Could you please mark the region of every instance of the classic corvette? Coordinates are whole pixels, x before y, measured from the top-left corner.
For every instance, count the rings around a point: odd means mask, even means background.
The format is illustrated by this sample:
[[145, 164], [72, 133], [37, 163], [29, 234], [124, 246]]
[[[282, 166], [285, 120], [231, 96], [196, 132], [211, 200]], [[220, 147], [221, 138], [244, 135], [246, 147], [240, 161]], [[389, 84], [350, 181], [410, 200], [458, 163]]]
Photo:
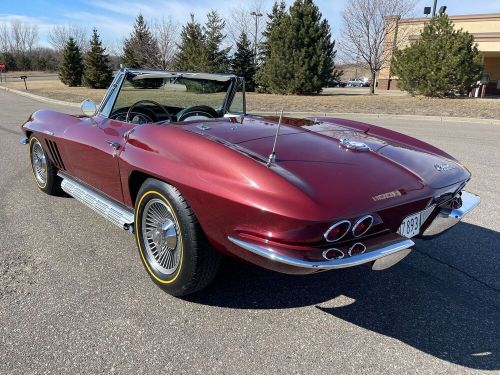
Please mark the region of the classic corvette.
[[187, 72], [120, 69], [99, 106], [88, 100], [82, 103], [82, 117], [45, 110], [34, 112], [22, 127], [25, 136], [20, 143], [28, 145], [33, 177], [39, 189], [48, 194], [69, 194], [122, 228], [134, 234], [140, 258], [152, 280], [172, 295], [182, 296], [206, 287], [216, 274], [222, 253], [269, 269], [290, 274], [305, 274], [366, 264], [377, 270], [388, 268], [409, 254], [413, 245], [412, 237], [434, 236], [452, 227], [479, 204], [480, 198], [463, 190], [471, 175], [468, 170], [449, 154], [424, 142], [384, 128], [359, 122], [329, 117], [301, 119], [279, 116], [255, 116], [246, 113], [244, 80], [234, 75]]

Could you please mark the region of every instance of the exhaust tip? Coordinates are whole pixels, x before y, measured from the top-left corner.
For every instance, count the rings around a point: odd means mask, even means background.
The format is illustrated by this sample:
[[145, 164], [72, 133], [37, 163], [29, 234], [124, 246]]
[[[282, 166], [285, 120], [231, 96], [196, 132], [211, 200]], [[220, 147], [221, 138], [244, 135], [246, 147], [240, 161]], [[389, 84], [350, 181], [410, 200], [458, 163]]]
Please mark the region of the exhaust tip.
[[363, 254], [366, 250], [366, 246], [363, 244], [359, 242], [357, 242], [351, 246], [348, 252], [349, 256], [353, 256]]
[[342, 259], [345, 255], [342, 251], [335, 248], [331, 248], [326, 250], [323, 252], [323, 258], [327, 260], [333, 260]]

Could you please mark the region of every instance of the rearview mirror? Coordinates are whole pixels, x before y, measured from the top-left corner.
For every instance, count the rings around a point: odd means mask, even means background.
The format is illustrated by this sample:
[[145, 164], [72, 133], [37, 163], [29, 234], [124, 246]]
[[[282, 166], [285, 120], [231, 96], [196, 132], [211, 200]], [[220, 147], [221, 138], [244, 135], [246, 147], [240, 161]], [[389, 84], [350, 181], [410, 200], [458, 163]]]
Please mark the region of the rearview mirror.
[[95, 103], [91, 100], [89, 99], [87, 99], [82, 102], [80, 107], [85, 116], [90, 117], [94, 116], [97, 111], [97, 107]]

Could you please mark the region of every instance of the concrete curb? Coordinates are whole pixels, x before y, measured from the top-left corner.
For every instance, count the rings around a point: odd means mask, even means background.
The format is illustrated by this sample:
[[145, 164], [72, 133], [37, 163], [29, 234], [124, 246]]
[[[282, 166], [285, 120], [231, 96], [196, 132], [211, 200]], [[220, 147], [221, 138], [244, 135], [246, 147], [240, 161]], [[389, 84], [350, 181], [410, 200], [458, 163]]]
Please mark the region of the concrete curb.
[[[409, 115], [389, 114], [356, 113], [323, 112], [284, 112], [284, 114], [300, 117], [320, 117], [324, 116], [337, 117], [362, 117], [388, 119], [414, 120], [446, 122], [480, 123], [485, 124], [500, 125], [500, 120], [495, 119], [475, 118], [462, 117], [440, 116]], [[49, 98], [5, 87], [0, 85], [1, 89], [42, 102], [68, 106], [76, 108], [80, 107], [79, 103], [68, 102]], [[279, 111], [255, 111], [250, 113], [261, 115], [279, 115]]]
[[0, 85], [0, 88], [6, 91], [14, 93], [18, 95], [30, 98], [41, 102], [45, 102], [60, 105], [68, 106], [77, 108], [81, 107], [79, 103], [76, 103], [59, 100], [49, 98], [17, 90], [6, 87]]

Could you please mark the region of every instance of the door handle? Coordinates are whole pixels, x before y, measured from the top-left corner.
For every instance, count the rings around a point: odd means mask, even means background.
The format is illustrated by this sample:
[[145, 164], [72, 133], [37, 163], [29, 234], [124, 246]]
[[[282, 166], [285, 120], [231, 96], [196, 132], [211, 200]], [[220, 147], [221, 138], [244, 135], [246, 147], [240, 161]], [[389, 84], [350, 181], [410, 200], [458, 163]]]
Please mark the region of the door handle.
[[105, 141], [112, 147], [116, 150], [118, 150], [120, 148], [120, 144], [118, 142], [114, 142], [109, 140]]
[[106, 141], [111, 148], [112, 146], [113, 150], [112, 154], [113, 158], [117, 156], [118, 152], [118, 151], [120, 148], [120, 144], [117, 142], [112, 141], [108, 140]]

